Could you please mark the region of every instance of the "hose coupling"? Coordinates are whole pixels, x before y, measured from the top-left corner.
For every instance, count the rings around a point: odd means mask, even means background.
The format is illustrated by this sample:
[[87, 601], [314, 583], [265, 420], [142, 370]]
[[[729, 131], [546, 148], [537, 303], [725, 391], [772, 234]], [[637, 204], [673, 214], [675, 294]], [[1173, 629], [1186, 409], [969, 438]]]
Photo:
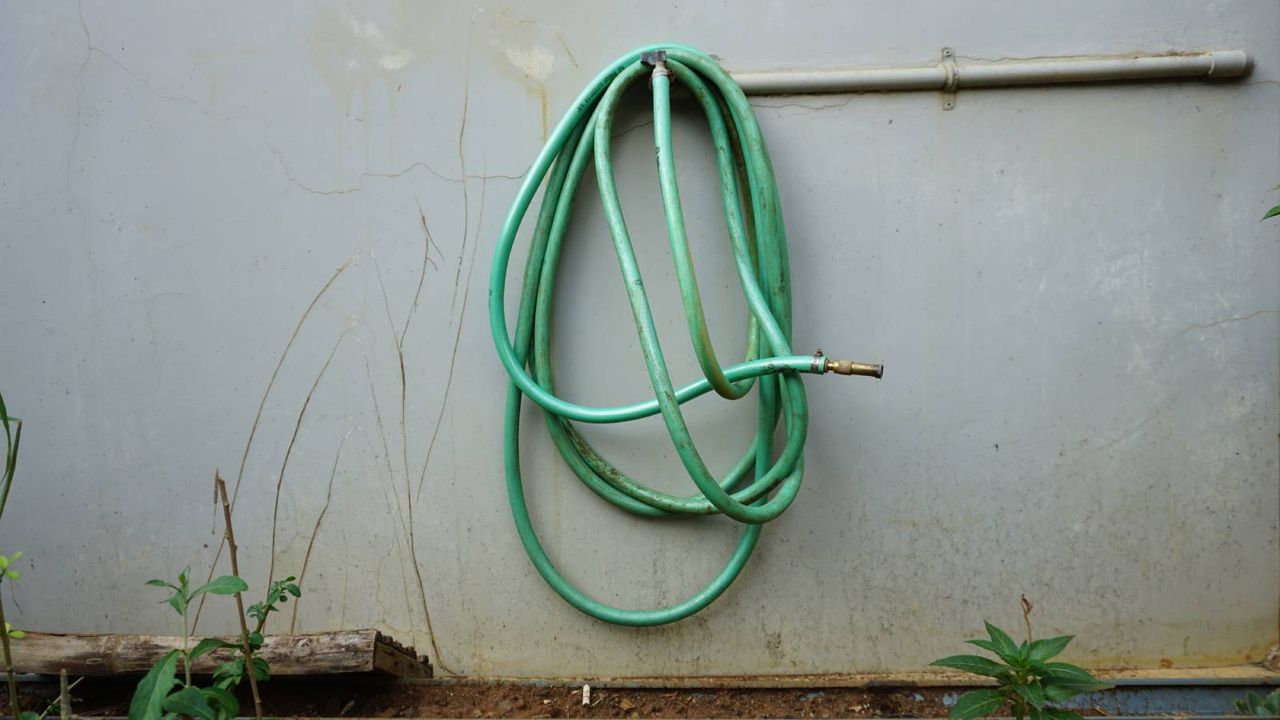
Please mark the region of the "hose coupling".
[[846, 360], [839, 360], [825, 359], [825, 371], [843, 375], [854, 375], [872, 377], [879, 379], [883, 377], [883, 365], [857, 362]]
[[652, 66], [653, 70], [650, 79], [657, 76], [662, 75], [669, 78], [673, 76], [672, 71], [665, 65], [666, 57], [666, 52], [661, 50], [642, 53], [641, 58], [642, 63]]
[[655, 66], [659, 63], [664, 63], [667, 58], [665, 50], [654, 50], [641, 53], [640, 59], [643, 64]]

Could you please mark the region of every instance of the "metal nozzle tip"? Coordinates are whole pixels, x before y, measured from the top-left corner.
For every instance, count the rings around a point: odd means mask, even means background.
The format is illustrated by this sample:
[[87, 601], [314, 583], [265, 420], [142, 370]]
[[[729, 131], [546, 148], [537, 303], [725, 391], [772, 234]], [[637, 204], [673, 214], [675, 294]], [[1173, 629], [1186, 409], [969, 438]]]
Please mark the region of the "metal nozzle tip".
[[827, 359], [825, 371], [843, 375], [855, 375], [873, 377], [878, 379], [883, 377], [883, 364], [863, 363], [845, 360], [833, 360]]

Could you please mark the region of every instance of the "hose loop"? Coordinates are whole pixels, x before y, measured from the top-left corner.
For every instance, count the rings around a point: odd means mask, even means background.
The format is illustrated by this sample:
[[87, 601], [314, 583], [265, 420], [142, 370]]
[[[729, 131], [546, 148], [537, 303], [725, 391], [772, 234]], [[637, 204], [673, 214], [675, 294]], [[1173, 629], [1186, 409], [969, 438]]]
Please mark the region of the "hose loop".
[[[510, 504], [520, 538], [536, 569], [565, 601], [594, 618], [623, 625], [648, 626], [675, 622], [701, 610], [723, 593], [749, 560], [764, 523], [783, 513], [796, 497], [803, 477], [803, 449], [808, 427], [807, 400], [799, 372], [825, 372], [825, 361], [792, 352], [790, 274], [779, 194], [763, 138], [744, 93], [712, 58], [685, 45], [665, 44], [642, 48], [617, 59], [587, 86], [558, 125], [528, 173], [501, 231], [490, 276], [490, 321], [497, 353], [511, 380], [506, 406], [504, 458]], [[601, 603], [571, 584], [554, 566], [533, 530], [525, 498], [519, 452], [520, 407], [526, 397], [542, 408], [548, 432], [569, 469], [594, 493], [630, 513], [652, 517], [723, 514], [747, 526], [725, 568], [703, 589], [681, 603], [654, 610], [621, 609]], [[588, 166], [592, 165], [654, 395], [653, 399], [615, 407], [583, 406], [557, 397], [550, 353], [554, 292], [566, 232], [580, 182]], [[628, 87], [646, 74], [650, 75], [659, 176], [668, 235], [690, 338], [704, 378], [677, 389], [667, 368], [615, 185], [611, 149], [613, 119], [619, 100]], [[704, 112], [715, 148], [723, 208], [738, 279], [749, 308], [747, 345], [742, 362], [725, 367], [719, 361], [708, 330], [681, 206], [671, 136], [670, 84], [678, 78]], [[611, 423], [634, 420], [659, 413], [697, 493], [683, 496], [656, 491], [605, 459], [574, 427], [574, 422]], [[712, 390], [726, 399], [740, 399], [755, 389], [758, 427], [739, 460], [719, 478], [703, 463], [679, 405]], [[504, 303], [508, 266], [516, 235], [538, 189], [544, 189], [524, 272], [514, 338], [508, 332]], [[782, 421], [785, 445], [775, 453], [775, 430]]]

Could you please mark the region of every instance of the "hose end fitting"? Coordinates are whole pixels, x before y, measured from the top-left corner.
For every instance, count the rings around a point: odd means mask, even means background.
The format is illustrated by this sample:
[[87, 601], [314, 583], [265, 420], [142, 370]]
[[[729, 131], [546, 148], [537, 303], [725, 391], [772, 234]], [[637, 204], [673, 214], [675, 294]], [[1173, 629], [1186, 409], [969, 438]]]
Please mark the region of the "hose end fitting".
[[669, 78], [674, 77], [672, 72], [666, 65], [666, 53], [662, 50], [641, 53], [641, 62], [654, 68], [649, 79], [652, 84], [652, 79], [660, 75]]
[[667, 58], [666, 54], [664, 50], [655, 50], [641, 53], [640, 61], [643, 63], [650, 66], [656, 66], [660, 63], [664, 63]]
[[857, 362], [846, 360], [837, 360], [825, 359], [825, 371], [843, 375], [854, 375], [878, 378], [883, 378], [883, 365]]

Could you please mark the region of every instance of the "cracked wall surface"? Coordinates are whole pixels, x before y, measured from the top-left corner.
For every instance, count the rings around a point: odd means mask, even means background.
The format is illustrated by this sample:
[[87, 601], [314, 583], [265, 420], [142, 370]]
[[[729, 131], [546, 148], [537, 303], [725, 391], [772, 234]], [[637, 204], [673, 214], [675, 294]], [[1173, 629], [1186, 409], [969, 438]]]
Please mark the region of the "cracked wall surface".
[[[202, 575], [227, 571], [211, 500], [215, 468], [231, 483], [243, 572], [256, 588], [283, 574], [301, 575], [305, 595], [274, 628], [299, 632], [374, 626], [418, 647], [445, 672], [489, 675], [710, 674], [911, 670], [956, 649], [987, 620], [1015, 626], [1020, 592], [1034, 598], [1039, 632], [1078, 634], [1069, 659], [1100, 666], [1197, 666], [1257, 661], [1280, 636], [1280, 223], [1258, 223], [1280, 178], [1280, 5], [1268, 2], [1008, 2], [966, 8], [935, 0], [878, 5], [688, 2], [659, 15], [629, 3], [227, 3], [205, 6], [53, 2], [0, 5], [0, 391], [26, 425], [19, 473], [0, 543], [31, 561], [11, 597], [16, 628], [80, 632], [175, 632], [174, 617], [143, 582], [190, 564]], [[643, 630], [604, 626], [573, 611], [545, 586], [520, 550], [505, 499], [500, 439], [505, 377], [493, 354], [485, 308], [493, 241], [528, 165], [581, 87], [611, 58], [662, 38], [693, 43], [735, 68], [927, 64], [944, 45], [978, 58], [1242, 48], [1256, 59], [1245, 81], [961, 91], [951, 113], [930, 93], [752, 99], [778, 173], [792, 254], [797, 348], [886, 362], [881, 383], [810, 377], [811, 423], [805, 485], [792, 509], [768, 527], [742, 578], [708, 610], [675, 626]], [[719, 570], [741, 529], [717, 517], [677, 524], [634, 519], [604, 506], [564, 468], [530, 409], [521, 442], [534, 522], [567, 576], [604, 601], [646, 608], [681, 600]], [[579, 197], [557, 297], [556, 381], [567, 398], [604, 405], [650, 395], [592, 178]], [[674, 377], [696, 378], [661, 218], [646, 96], [629, 96], [614, 131], [618, 185]], [[719, 208], [714, 162], [699, 112], [677, 92], [675, 131], [684, 207], [717, 347], [740, 347], [747, 327]], [[668, 491], [693, 492], [658, 420], [585, 429], [584, 433], [621, 467]], [[725, 468], [752, 438], [754, 405], [706, 397], [687, 406], [690, 426], [712, 468]], [[201, 607], [199, 632], [233, 629], [226, 602]]]

